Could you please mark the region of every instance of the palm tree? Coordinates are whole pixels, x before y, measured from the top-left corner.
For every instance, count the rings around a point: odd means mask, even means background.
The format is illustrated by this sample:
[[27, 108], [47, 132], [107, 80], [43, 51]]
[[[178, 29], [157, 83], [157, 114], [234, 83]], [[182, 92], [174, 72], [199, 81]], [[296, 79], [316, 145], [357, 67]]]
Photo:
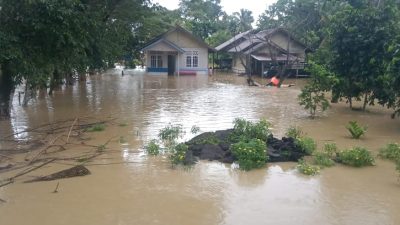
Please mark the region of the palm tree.
[[239, 23], [237, 28], [237, 32], [239, 33], [244, 32], [248, 30], [252, 29], [252, 24], [254, 21], [254, 19], [252, 15], [252, 11], [245, 9], [240, 9], [240, 12], [234, 12], [233, 15], [234, 16], [238, 19]]

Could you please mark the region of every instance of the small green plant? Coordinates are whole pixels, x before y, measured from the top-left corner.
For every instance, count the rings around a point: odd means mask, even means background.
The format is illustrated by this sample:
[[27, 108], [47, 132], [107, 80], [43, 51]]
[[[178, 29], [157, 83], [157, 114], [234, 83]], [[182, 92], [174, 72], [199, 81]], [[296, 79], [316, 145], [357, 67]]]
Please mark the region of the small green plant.
[[77, 159], [76, 158], [76, 162], [83, 163], [88, 161], [89, 160], [88, 157], [82, 157]]
[[175, 141], [183, 135], [182, 125], [175, 125], [169, 124], [164, 128], [159, 131], [158, 137], [163, 141], [171, 142]]
[[285, 135], [288, 137], [290, 137], [294, 139], [297, 139], [304, 135], [303, 131], [300, 128], [296, 126], [291, 126], [293, 127], [290, 127], [287, 131]]
[[375, 160], [374, 159], [370, 152], [366, 149], [362, 147], [355, 147], [353, 148], [348, 150], [342, 151], [338, 154], [338, 158], [339, 162], [343, 163], [343, 164], [352, 166], [356, 167], [371, 166], [375, 164]]
[[218, 145], [220, 142], [220, 140], [216, 137], [214, 133], [203, 133], [193, 140], [192, 139], [189, 143], [191, 144], [202, 145], [208, 144], [213, 145]]
[[307, 163], [305, 160], [301, 159], [302, 160], [299, 160], [296, 169], [301, 173], [309, 176], [313, 176], [319, 174], [320, 170], [321, 169], [317, 166], [314, 166]]
[[184, 164], [185, 157], [188, 150], [188, 146], [185, 144], [181, 143], [177, 145], [174, 148], [172, 153], [169, 157], [173, 165]]
[[120, 136], [119, 141], [119, 143], [123, 144], [127, 142], [125, 138], [123, 137], [125, 136]]
[[324, 150], [323, 148], [324, 153], [325, 153], [331, 158], [335, 158], [338, 152], [338, 149], [336, 143], [325, 143], [324, 146]]
[[150, 141], [146, 147], [146, 152], [151, 155], [158, 155], [160, 152], [160, 147], [157, 143], [157, 140], [154, 139]]
[[120, 123], [119, 122], [118, 126], [123, 127], [129, 126], [128, 125], [128, 124], [124, 122]]
[[314, 151], [315, 151], [317, 146], [315, 142], [312, 138], [308, 137], [302, 137], [297, 139], [296, 140], [296, 144], [308, 155], [312, 155]]
[[200, 127], [199, 127], [195, 125], [193, 125], [191, 129], [191, 133], [194, 134], [196, 134], [200, 132]]
[[269, 130], [270, 125], [266, 120], [262, 119], [255, 123], [244, 119], [238, 118], [237, 117], [234, 121], [234, 129], [232, 133], [230, 138], [235, 142], [242, 141], [248, 141], [251, 139], [259, 139], [263, 141], [266, 141], [268, 136], [270, 133], [270, 128]]
[[160, 130], [158, 136], [161, 140], [164, 145], [169, 151], [173, 151], [174, 148], [177, 144], [177, 140], [182, 137], [184, 133], [182, 127], [182, 125], [175, 125], [169, 124], [164, 128]]
[[105, 129], [105, 125], [100, 123], [101, 124], [95, 124], [85, 130], [88, 132], [97, 132], [104, 131]]
[[102, 152], [106, 150], [106, 145], [105, 144], [101, 144], [103, 145], [99, 145], [97, 148], [97, 151]]
[[323, 152], [318, 152], [314, 154], [314, 163], [322, 168], [327, 167], [331, 167], [335, 165], [335, 163], [327, 153]]
[[357, 121], [349, 121], [349, 123], [346, 127], [347, 129], [350, 133], [352, 137], [352, 138], [357, 139], [364, 135], [367, 129], [367, 127], [365, 126], [363, 127], [358, 124]]
[[263, 141], [259, 139], [251, 139], [249, 142], [241, 141], [237, 143], [231, 145], [231, 149], [233, 154], [237, 159], [240, 169], [245, 170], [250, 170], [255, 168], [259, 168], [265, 165], [265, 164], [268, 159], [268, 157], [266, 153], [266, 143]]
[[387, 144], [384, 148], [380, 149], [379, 156], [383, 158], [396, 161], [400, 160], [400, 145], [396, 143], [389, 143], [391, 144]]

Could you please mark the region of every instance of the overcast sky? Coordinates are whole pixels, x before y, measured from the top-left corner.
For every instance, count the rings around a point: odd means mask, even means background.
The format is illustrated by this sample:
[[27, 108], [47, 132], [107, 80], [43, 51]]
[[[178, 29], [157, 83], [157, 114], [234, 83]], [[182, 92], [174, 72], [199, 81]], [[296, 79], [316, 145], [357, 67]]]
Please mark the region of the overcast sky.
[[[231, 14], [234, 12], [238, 12], [241, 8], [247, 9], [253, 12], [253, 16], [255, 20], [256, 21], [257, 21], [260, 14], [264, 12], [267, 7], [268, 6], [277, 1], [275, 0], [221, 0], [221, 4], [223, 8], [223, 10], [229, 14]], [[158, 3], [163, 6], [169, 9], [174, 9], [178, 8], [179, 0], [151, 0], [155, 3]]]

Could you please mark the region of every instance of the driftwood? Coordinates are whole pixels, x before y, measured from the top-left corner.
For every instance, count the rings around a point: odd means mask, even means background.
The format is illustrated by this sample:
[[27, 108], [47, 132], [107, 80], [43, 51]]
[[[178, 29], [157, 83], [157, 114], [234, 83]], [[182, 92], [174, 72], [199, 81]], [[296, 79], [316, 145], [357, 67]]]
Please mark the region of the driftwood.
[[80, 165], [64, 170], [45, 176], [40, 177], [24, 182], [27, 183], [42, 181], [50, 181], [59, 179], [75, 177], [80, 176], [85, 176], [90, 174], [90, 171], [85, 167], [81, 165]]

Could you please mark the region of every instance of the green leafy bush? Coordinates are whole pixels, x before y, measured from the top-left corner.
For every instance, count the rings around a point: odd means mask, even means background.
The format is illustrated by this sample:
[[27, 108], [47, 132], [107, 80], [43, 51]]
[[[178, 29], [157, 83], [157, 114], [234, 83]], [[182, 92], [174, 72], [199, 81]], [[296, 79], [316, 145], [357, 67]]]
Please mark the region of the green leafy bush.
[[296, 140], [296, 144], [308, 155], [312, 155], [314, 151], [315, 151], [317, 146], [315, 142], [312, 138], [308, 137], [302, 137], [297, 139]]
[[395, 160], [395, 161], [400, 160], [400, 145], [396, 143], [389, 143], [391, 144], [387, 144], [384, 148], [380, 149], [380, 151], [379, 156], [386, 159]]
[[231, 138], [234, 142], [243, 141], [247, 141], [251, 139], [259, 139], [263, 141], [266, 141], [269, 134], [270, 134], [270, 129], [269, 131], [270, 124], [265, 120], [261, 120], [256, 123], [239, 118], [234, 119], [234, 130], [231, 136]]
[[101, 124], [95, 124], [85, 130], [88, 132], [97, 132], [104, 131], [105, 129], [105, 125], [100, 123]]
[[240, 168], [244, 170], [250, 170], [255, 168], [259, 168], [265, 165], [265, 164], [268, 159], [268, 157], [266, 153], [266, 143], [260, 139], [256, 139], [254, 138], [247, 142], [243, 141], [241, 141], [237, 143], [231, 145], [231, 149], [233, 154], [237, 159]]
[[324, 150], [323, 148], [324, 153], [325, 153], [331, 158], [335, 158], [338, 152], [338, 149], [336, 143], [325, 143], [324, 146]]
[[285, 135], [292, 138], [297, 139], [303, 136], [304, 132], [303, 134], [303, 131], [298, 127], [293, 126], [295, 127], [290, 127], [287, 131]]
[[375, 161], [373, 157], [370, 152], [366, 149], [362, 147], [356, 147], [348, 150], [342, 151], [338, 154], [338, 160], [342, 163], [346, 165], [348, 165], [356, 167], [371, 166], [375, 164]]
[[297, 166], [297, 170], [301, 173], [306, 175], [313, 176], [319, 174], [320, 170], [321, 169], [317, 166], [314, 166], [307, 163], [305, 160], [301, 159], [300, 161], [299, 159]]
[[183, 133], [182, 125], [176, 125], [168, 124], [166, 127], [160, 130], [158, 136], [161, 140], [166, 148], [171, 151], [172, 151], [175, 146], [176, 146], [178, 138], [180, 138], [182, 137], [184, 132]]
[[188, 146], [185, 144], [181, 143], [177, 145], [174, 148], [172, 153], [169, 157], [173, 165], [184, 164], [185, 157], [188, 150]]
[[317, 166], [318, 165], [323, 168], [326, 167], [330, 167], [335, 165], [335, 163], [327, 153], [323, 152], [316, 152], [314, 156], [314, 162]]
[[367, 127], [365, 126], [363, 127], [358, 124], [357, 121], [349, 121], [349, 123], [346, 127], [350, 133], [352, 137], [352, 138], [357, 139], [364, 135], [367, 129]]
[[151, 155], [156, 155], [160, 154], [160, 147], [157, 143], [157, 140], [154, 139], [150, 141], [146, 147], [146, 152]]

